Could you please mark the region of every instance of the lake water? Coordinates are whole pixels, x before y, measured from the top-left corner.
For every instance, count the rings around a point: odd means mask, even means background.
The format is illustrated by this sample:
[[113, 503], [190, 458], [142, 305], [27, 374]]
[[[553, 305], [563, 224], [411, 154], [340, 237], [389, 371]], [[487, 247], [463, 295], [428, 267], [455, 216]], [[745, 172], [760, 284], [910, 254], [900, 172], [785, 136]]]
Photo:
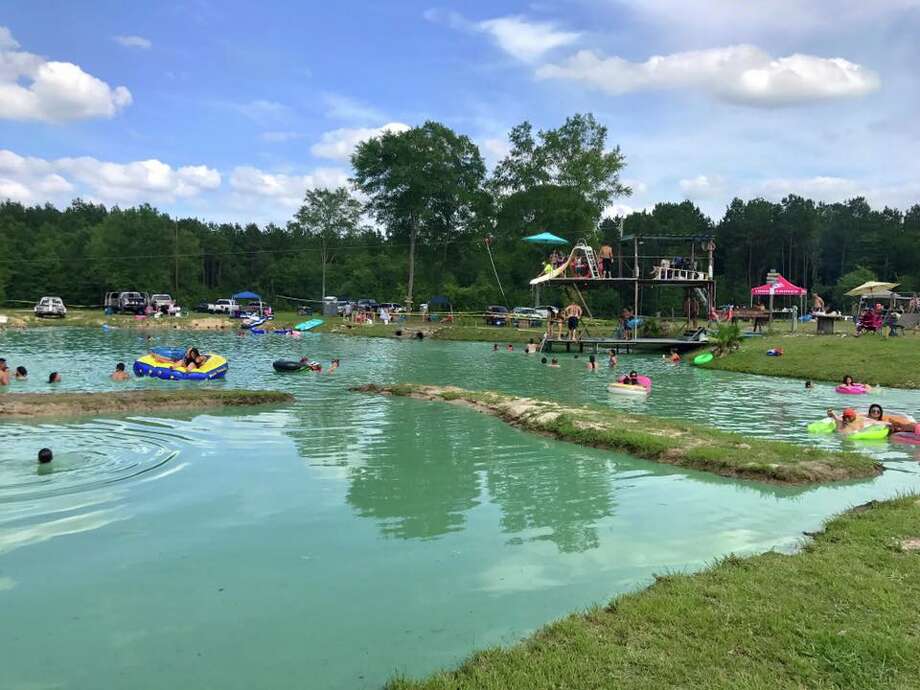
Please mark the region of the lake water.
[[[536, 437], [466, 409], [417, 401], [364, 396], [348, 392], [351, 385], [405, 381], [457, 385], [619, 407], [804, 443], [841, 444], [839, 437], [808, 437], [803, 428], [829, 407], [870, 401], [836, 395], [827, 384], [807, 393], [799, 382], [671, 366], [652, 356], [622, 356], [620, 371], [635, 368], [652, 376], [655, 390], [647, 402], [615, 398], [605, 390], [611, 372], [587, 373], [584, 358], [561, 357], [561, 369], [548, 369], [520, 351], [492, 353], [490, 344], [398, 341], [330, 336], [240, 338], [228, 333], [158, 334], [153, 344], [191, 344], [228, 356], [232, 364], [226, 382], [186, 385], [139, 379], [119, 385], [106, 378], [116, 361], [130, 363], [149, 347], [135, 332], [48, 328], [0, 335], [0, 356], [28, 367], [33, 377], [8, 389], [48, 392], [47, 373], [57, 369], [64, 377], [54, 390], [103, 390], [194, 385], [288, 389], [297, 402], [271, 410], [215, 414], [0, 423], [0, 689], [377, 688], [396, 673], [420, 675], [455, 663], [484, 646], [512, 643], [549, 620], [648, 584], [655, 573], [701, 568], [721, 555], [792, 549], [830, 515], [867, 500], [920, 489], [917, 450], [882, 444], [854, 446], [883, 460], [888, 470], [878, 479], [812, 488], [738, 482]], [[271, 360], [305, 354], [324, 361], [340, 356], [343, 367], [333, 375], [274, 374]], [[920, 411], [920, 393], [886, 390], [870, 398], [894, 410]], [[56, 451], [53, 472], [38, 474], [34, 456], [43, 445]]]

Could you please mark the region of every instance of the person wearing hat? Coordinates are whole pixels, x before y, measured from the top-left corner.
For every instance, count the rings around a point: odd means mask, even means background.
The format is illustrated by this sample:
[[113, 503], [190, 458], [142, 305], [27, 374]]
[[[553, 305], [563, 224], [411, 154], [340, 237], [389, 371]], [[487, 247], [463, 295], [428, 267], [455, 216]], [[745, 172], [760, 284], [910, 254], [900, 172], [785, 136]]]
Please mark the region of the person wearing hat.
[[836, 425], [836, 429], [838, 433], [847, 434], [861, 430], [863, 427], [863, 423], [856, 411], [852, 408], [845, 408], [839, 418], [832, 409], [827, 409], [827, 416], [835, 421]]

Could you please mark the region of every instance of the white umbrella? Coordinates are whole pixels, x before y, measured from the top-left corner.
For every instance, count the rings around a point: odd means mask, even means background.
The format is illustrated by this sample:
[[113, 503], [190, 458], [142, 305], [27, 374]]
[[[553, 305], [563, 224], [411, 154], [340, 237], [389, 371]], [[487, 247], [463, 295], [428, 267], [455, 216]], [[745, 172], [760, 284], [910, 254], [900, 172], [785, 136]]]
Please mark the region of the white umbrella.
[[895, 283], [875, 281], [868, 281], [845, 293], [848, 296], [875, 296], [886, 295], [901, 283]]

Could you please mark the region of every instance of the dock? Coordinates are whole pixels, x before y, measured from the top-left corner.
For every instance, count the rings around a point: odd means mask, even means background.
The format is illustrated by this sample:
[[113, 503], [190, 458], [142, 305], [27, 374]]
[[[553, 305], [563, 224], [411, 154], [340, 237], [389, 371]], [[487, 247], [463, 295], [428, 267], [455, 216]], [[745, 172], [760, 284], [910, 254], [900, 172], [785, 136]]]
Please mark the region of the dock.
[[704, 346], [707, 341], [699, 339], [673, 338], [635, 338], [627, 339], [612, 337], [592, 337], [584, 336], [573, 341], [566, 338], [546, 337], [542, 341], [540, 351], [550, 353], [558, 346], [558, 351], [596, 354], [612, 350], [618, 354], [624, 353], [656, 351], [668, 351], [672, 349], [683, 352]]

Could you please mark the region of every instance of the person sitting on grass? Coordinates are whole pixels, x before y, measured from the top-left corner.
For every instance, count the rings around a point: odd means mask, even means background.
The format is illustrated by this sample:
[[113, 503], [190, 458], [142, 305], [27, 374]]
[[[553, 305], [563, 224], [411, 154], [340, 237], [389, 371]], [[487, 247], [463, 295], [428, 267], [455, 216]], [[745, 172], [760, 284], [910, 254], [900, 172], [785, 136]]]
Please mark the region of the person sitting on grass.
[[854, 409], [850, 408], [845, 408], [839, 418], [833, 409], [827, 409], [827, 417], [833, 419], [836, 425], [836, 432], [843, 434], [849, 434], [861, 430], [864, 425]]
[[15, 380], [25, 380], [28, 378], [28, 374], [27, 369], [23, 366], [17, 366], [14, 376]]
[[125, 369], [125, 364], [122, 362], [118, 362], [116, 365], [115, 370], [110, 377], [113, 381], [119, 381], [117, 382], [126, 381], [130, 379], [129, 375]]

